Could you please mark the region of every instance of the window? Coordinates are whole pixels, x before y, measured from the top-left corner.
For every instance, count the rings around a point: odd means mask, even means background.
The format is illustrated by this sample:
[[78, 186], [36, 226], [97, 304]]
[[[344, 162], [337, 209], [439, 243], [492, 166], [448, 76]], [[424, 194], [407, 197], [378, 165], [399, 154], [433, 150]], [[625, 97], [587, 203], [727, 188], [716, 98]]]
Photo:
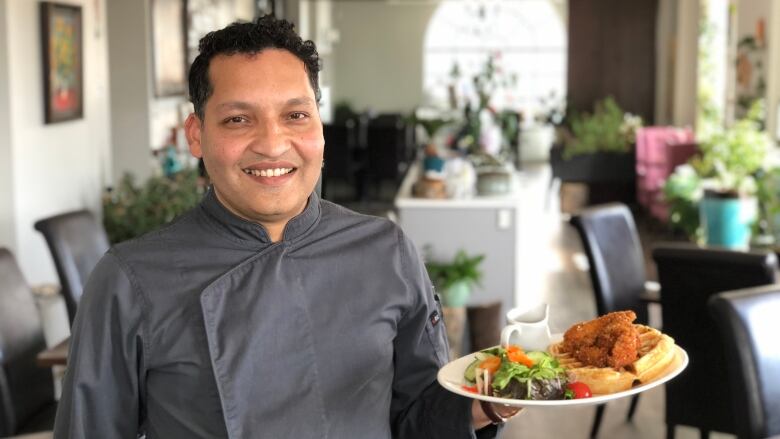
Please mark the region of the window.
[[[497, 109], [515, 109], [531, 116], [540, 109], [542, 98], [549, 98], [552, 93], [558, 102], [566, 96], [567, 35], [566, 30], [566, 2], [561, 0], [519, 0], [510, 2], [490, 0], [443, 0], [429, 23], [424, 42], [423, 81], [424, 92], [431, 105], [451, 107], [451, 93], [457, 97], [458, 107], [463, 107], [468, 100], [475, 106], [477, 99], [471, 78], [483, 69], [489, 57], [493, 55], [496, 68], [496, 79], [504, 83], [491, 93], [490, 105]], [[460, 74], [453, 76], [455, 69]]]

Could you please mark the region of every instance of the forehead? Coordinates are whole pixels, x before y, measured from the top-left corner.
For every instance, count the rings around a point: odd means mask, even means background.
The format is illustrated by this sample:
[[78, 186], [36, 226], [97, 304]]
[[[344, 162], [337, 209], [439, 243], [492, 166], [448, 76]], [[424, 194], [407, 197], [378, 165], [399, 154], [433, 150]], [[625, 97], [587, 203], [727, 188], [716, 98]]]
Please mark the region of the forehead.
[[253, 90], [280, 91], [291, 88], [305, 88], [313, 95], [304, 62], [288, 51], [281, 49], [265, 49], [259, 53], [249, 54], [217, 55], [211, 61], [209, 68], [209, 78], [214, 94], [224, 91], [239, 89], [249, 93]]

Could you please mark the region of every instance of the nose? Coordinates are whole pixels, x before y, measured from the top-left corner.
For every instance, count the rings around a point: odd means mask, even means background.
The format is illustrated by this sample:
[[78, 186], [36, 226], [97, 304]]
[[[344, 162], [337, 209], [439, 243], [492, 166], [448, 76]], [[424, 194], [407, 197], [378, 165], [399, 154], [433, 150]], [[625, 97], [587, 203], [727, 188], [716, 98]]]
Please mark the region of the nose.
[[282, 126], [277, 121], [268, 120], [258, 124], [255, 136], [249, 149], [259, 155], [269, 158], [276, 158], [281, 156], [290, 149], [290, 142]]

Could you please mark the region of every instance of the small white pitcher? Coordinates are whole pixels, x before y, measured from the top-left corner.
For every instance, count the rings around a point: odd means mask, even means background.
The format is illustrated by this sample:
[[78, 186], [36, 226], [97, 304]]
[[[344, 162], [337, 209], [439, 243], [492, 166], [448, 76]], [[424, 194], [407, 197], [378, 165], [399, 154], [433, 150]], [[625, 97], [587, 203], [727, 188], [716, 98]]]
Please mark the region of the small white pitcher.
[[501, 345], [505, 347], [511, 344], [517, 345], [526, 351], [545, 351], [548, 347], [551, 341], [551, 336], [548, 323], [549, 313], [549, 304], [542, 303], [531, 308], [525, 308], [519, 307], [511, 309], [506, 315], [509, 325], [505, 326], [501, 333]]

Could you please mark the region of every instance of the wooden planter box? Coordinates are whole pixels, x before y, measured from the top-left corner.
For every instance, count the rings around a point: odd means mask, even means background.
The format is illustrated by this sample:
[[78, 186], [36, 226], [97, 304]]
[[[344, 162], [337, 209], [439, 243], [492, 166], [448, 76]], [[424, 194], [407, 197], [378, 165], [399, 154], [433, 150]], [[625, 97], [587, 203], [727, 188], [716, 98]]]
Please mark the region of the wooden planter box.
[[635, 151], [624, 153], [602, 152], [584, 155], [578, 155], [568, 159], [563, 159], [563, 146], [557, 145], [550, 150], [550, 162], [552, 170], [552, 176], [564, 183], [585, 183], [588, 187], [588, 205], [617, 201], [632, 205], [635, 201], [636, 167]]

